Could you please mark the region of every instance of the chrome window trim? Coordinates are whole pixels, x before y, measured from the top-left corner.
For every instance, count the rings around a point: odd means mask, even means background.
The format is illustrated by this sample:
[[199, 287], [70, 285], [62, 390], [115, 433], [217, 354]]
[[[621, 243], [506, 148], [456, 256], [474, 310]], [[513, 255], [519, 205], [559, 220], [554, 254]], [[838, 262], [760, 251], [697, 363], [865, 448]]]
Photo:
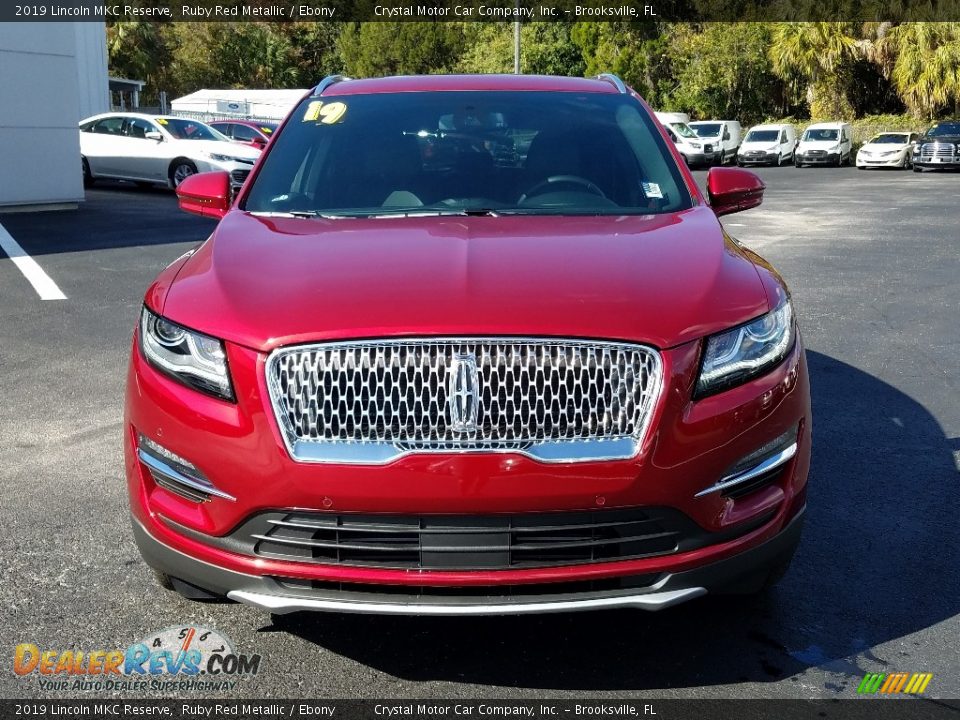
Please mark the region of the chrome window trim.
[[[648, 344], [579, 338], [512, 336], [426, 336], [330, 341], [279, 346], [268, 354], [263, 371], [273, 418], [289, 457], [296, 462], [312, 464], [385, 465], [411, 455], [508, 454], [521, 455], [545, 464], [615, 461], [631, 460], [638, 456], [660, 403], [663, 389], [663, 360], [659, 350]], [[452, 344], [456, 343], [582, 345], [598, 348], [615, 348], [632, 351], [641, 350], [648, 352], [653, 367], [649, 406], [633, 436], [590, 440], [566, 440], [533, 442], [526, 448], [485, 448], [480, 446], [460, 448], [405, 448], [391, 442], [314, 442], [291, 439], [287, 421], [280, 411], [279, 395], [282, 391], [276, 385], [272, 368], [282, 354], [322, 349], [368, 346]]]

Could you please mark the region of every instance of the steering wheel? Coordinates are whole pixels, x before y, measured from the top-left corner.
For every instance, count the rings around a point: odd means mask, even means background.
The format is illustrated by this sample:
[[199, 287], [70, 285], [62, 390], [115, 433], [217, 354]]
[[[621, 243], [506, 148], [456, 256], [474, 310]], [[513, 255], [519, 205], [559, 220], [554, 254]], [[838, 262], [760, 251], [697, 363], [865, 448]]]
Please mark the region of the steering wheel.
[[556, 175], [548, 177], [544, 180], [537, 183], [522, 194], [516, 203], [522, 204], [527, 198], [535, 196], [543, 189], [554, 184], [571, 184], [580, 186], [589, 192], [605, 199], [609, 199], [601, 189], [593, 182], [585, 178], [574, 175]]

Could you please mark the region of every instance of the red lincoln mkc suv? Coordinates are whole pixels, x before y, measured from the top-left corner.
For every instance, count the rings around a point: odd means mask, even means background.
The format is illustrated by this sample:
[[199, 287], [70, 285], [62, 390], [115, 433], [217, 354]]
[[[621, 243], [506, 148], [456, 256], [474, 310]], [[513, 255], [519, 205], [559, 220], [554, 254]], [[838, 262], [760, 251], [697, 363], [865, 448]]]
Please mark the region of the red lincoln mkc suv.
[[292, 111], [235, 198], [226, 173], [197, 174], [177, 190], [182, 209], [223, 219], [208, 240], [164, 270], [147, 292], [133, 342], [126, 395], [125, 458], [134, 532], [142, 555], [168, 585], [193, 598], [225, 597], [278, 613], [305, 610], [451, 615], [505, 614], [629, 607], [657, 610], [710, 592], [758, 592], [783, 574], [799, 540], [810, 454], [811, 422], [807, 369], [789, 292], [774, 268], [726, 234], [716, 217], [759, 205], [765, 185], [746, 169], [713, 168], [702, 194], [648, 106], [616, 77], [574, 78], [489, 75], [324, 80]]

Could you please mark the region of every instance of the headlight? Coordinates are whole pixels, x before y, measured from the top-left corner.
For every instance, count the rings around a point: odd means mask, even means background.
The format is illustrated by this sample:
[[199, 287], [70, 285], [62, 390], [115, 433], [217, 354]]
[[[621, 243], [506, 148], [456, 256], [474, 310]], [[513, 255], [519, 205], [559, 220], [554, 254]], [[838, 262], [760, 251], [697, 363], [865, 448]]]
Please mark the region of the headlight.
[[242, 162], [239, 158], [232, 156], [216, 153], [208, 152], [204, 154], [211, 159], [215, 161], [222, 162]]
[[701, 144], [699, 143], [693, 142], [688, 143], [695, 149], [700, 150], [701, 148]]
[[771, 369], [782, 361], [792, 346], [794, 338], [794, 326], [791, 303], [786, 299], [780, 306], [771, 312], [744, 325], [709, 337], [706, 340], [695, 394], [699, 397], [717, 392], [742, 383]]
[[140, 344], [145, 357], [161, 371], [184, 384], [206, 393], [228, 400], [233, 401], [234, 395], [228, 369], [223, 343], [216, 339], [184, 328], [143, 308], [140, 323]]

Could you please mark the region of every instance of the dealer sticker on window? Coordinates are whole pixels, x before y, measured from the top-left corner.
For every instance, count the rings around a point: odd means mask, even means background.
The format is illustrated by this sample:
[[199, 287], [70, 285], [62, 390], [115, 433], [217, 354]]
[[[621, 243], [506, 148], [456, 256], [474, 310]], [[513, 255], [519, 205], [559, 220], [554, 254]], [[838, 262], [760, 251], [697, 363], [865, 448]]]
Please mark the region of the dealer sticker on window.
[[659, 184], [650, 182], [641, 182], [642, 188], [645, 195], [648, 198], [662, 199], [663, 195], [661, 190]]
[[342, 102], [337, 102], [325, 103], [322, 101], [311, 101], [308, 105], [303, 118], [302, 122], [317, 122], [329, 125], [339, 122], [345, 116], [347, 109], [347, 105]]

